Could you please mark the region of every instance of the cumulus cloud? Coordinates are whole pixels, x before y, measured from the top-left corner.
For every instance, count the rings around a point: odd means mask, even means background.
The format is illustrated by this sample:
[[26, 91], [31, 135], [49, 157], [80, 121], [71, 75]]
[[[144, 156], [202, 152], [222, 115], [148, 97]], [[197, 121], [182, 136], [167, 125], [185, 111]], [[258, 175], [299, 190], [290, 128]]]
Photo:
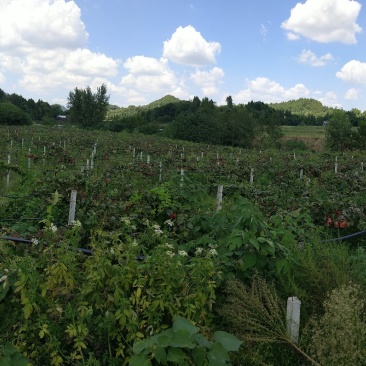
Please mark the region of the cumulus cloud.
[[341, 106], [342, 105], [338, 102], [338, 98], [336, 93], [332, 91], [328, 92], [326, 92], [324, 96], [321, 96], [317, 98], [323, 105], [330, 107], [336, 108], [340, 108]]
[[256, 79], [247, 81], [247, 88], [241, 91], [232, 97], [239, 103], [246, 103], [252, 100], [257, 101], [262, 101], [266, 103], [272, 103], [279, 102], [287, 100], [297, 99], [303, 97], [308, 97], [310, 92], [303, 84], [297, 84], [291, 88], [287, 89], [278, 83], [267, 78], [263, 77], [257, 77]]
[[8, 0], [0, 2], [0, 45], [1, 49], [10, 52], [26, 51], [30, 49], [65, 48], [70, 48], [81, 47], [86, 41], [88, 37], [85, 27], [80, 17], [80, 10], [74, 1], [56, 0]]
[[2, 84], [6, 82], [6, 78], [4, 74], [0, 72], [0, 84]]
[[348, 100], [355, 100], [359, 99], [359, 94], [360, 90], [355, 88], [352, 88], [348, 90], [345, 95], [345, 99]]
[[332, 55], [328, 53], [322, 56], [318, 57], [312, 51], [308, 50], [303, 50], [297, 59], [299, 63], [307, 64], [316, 67], [324, 66], [330, 62], [334, 59]]
[[204, 71], [198, 70], [190, 75], [190, 79], [197, 85], [201, 87], [204, 96], [212, 96], [218, 93], [217, 83], [221, 82], [221, 81], [224, 76], [224, 72], [221, 68], [215, 67], [208, 71]]
[[17, 85], [33, 92], [42, 92], [60, 89], [68, 89], [76, 87], [85, 87], [91, 83], [95, 77], [108, 77], [115, 76], [118, 72], [118, 61], [111, 58], [101, 53], [95, 53], [83, 47], [88, 37], [84, 24], [81, 20], [81, 11], [74, 1], [58, 0], [7, 0], [0, 2], [0, 71], [6, 74], [10, 72], [17, 76]]
[[129, 73], [121, 79], [121, 85], [127, 88], [142, 91], [149, 93], [158, 93], [162, 94], [166, 93], [170, 93], [175, 89], [179, 87], [179, 82], [173, 71], [169, 67], [166, 59], [164, 58], [158, 60], [154, 58], [142, 56], [135, 56], [126, 60], [123, 66], [127, 69]]
[[215, 57], [221, 50], [221, 45], [217, 42], [209, 42], [205, 40], [199, 32], [195, 30], [195, 28], [191, 26], [179, 27], [172, 36], [170, 40], [164, 42], [163, 56], [175, 63], [190, 66], [203, 66], [216, 63]]
[[345, 64], [340, 71], [336, 73], [336, 76], [346, 82], [354, 83], [359, 84], [366, 84], [366, 63], [355, 60], [352, 60]]
[[308, 0], [303, 4], [298, 2], [291, 12], [290, 17], [282, 23], [281, 27], [287, 31], [288, 39], [295, 40], [302, 36], [321, 43], [335, 42], [339, 42], [347, 44], [353, 44], [357, 42], [356, 38], [356, 34], [361, 32], [362, 28], [356, 22], [361, 9], [361, 5], [358, 1], [348, 0]]

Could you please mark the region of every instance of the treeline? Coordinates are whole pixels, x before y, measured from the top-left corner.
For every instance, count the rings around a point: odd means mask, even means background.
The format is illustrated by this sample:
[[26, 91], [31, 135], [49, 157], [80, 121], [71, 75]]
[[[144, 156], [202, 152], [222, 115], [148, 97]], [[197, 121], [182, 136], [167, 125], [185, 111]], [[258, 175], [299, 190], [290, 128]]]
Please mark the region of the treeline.
[[167, 137], [197, 142], [245, 147], [250, 149], [256, 142], [260, 142], [262, 146], [275, 146], [282, 136], [281, 126], [282, 112], [276, 110], [261, 102], [252, 102], [245, 105], [234, 105], [229, 95], [226, 106], [217, 106], [215, 102], [207, 98], [200, 99], [196, 96], [190, 101], [182, 101], [175, 103], [168, 103], [156, 108], [141, 111], [133, 115], [117, 117], [105, 122], [104, 128], [117, 132], [124, 130], [131, 132], [136, 131], [147, 134], [153, 134], [158, 133]]
[[64, 114], [62, 107], [57, 104], [50, 105], [50, 104], [39, 99], [36, 103], [33, 99], [26, 99], [20, 95], [14, 93], [10, 95], [1, 89], [0, 90], [0, 124], [15, 125], [28, 125], [33, 123], [31, 122], [52, 123], [57, 115]]

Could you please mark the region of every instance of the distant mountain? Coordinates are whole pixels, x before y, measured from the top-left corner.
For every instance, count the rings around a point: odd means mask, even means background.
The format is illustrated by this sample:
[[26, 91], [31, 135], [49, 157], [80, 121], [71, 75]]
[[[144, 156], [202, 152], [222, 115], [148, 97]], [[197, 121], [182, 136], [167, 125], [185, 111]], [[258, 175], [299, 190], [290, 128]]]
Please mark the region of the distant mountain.
[[166, 105], [166, 104], [177, 103], [181, 102], [181, 100], [171, 95], [167, 95], [159, 99], [152, 102], [147, 105], [141, 106], [130, 106], [126, 108], [122, 107], [120, 108], [114, 108], [115, 106], [110, 107], [107, 113], [107, 119], [111, 119], [114, 118], [131, 116], [140, 112], [146, 111]]
[[334, 109], [329, 107], [323, 106], [321, 102], [317, 100], [310, 98], [299, 98], [301, 99], [287, 101], [287, 102], [274, 103], [270, 103], [269, 106], [277, 110], [289, 111], [294, 114], [301, 115], [312, 115], [316, 117], [320, 117], [325, 116], [332, 113]]
[[148, 109], [151, 109], [163, 106], [164, 105], [172, 103], [177, 103], [181, 102], [181, 100], [171, 95], [166, 95], [160, 99], [150, 103], [147, 106]]

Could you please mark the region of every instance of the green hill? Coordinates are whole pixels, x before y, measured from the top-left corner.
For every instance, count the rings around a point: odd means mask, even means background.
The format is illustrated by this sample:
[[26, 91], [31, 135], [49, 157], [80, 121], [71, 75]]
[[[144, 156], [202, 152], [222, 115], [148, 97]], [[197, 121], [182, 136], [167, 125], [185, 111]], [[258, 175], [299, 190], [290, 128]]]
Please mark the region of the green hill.
[[130, 116], [146, 111], [166, 105], [166, 104], [177, 103], [181, 102], [181, 100], [171, 95], [167, 95], [163, 97], [144, 106], [130, 106], [126, 108], [123, 107], [119, 108], [110, 109], [107, 113], [107, 118], [105, 119], [110, 119]]
[[277, 103], [270, 103], [269, 106], [277, 110], [289, 111], [294, 114], [301, 115], [312, 115], [316, 117], [321, 117], [326, 115], [332, 113], [333, 109], [329, 107], [323, 106], [321, 102], [317, 100], [309, 98], [300, 98], [300, 99]]

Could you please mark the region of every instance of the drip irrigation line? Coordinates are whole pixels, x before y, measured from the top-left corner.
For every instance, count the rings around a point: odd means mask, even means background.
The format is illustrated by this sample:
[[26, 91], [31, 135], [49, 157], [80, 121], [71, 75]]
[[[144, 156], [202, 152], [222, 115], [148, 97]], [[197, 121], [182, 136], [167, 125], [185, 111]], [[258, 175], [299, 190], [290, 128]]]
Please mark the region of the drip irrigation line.
[[[9, 236], [2, 236], [0, 239], [12, 241], [17, 243], [21, 243], [31, 245], [33, 245], [33, 242], [31, 240], [27, 239]], [[93, 251], [92, 250], [78, 247], [76, 250], [85, 254], [92, 255], [93, 255]], [[136, 260], [141, 261], [145, 260], [146, 257], [142, 255], [137, 255], [136, 258]], [[56, 244], [56, 247], [60, 248], [61, 246], [61, 244]], [[73, 247], [69, 246], [69, 249], [71, 250], [75, 249]], [[47, 243], [44, 243], [44, 245], [47, 245]]]
[[[0, 219], [0, 222], [4, 222], [19, 221], [42, 221], [45, 219], [41, 218], [19, 218], [15, 219]], [[60, 222], [55, 222], [56, 225], [64, 227], [68, 227], [68, 225], [66, 225]]]
[[347, 240], [357, 236], [362, 235], [366, 233], [366, 230], [362, 231], [352, 234], [342, 237], [336, 238], [320, 241], [320, 243], [324, 243], [338, 241]]
[[[30, 245], [34, 245], [32, 241], [27, 239], [14, 237], [10, 236], [2, 236], [0, 239], [12, 241], [17, 243], [21, 243]], [[76, 248], [76, 250], [82, 252], [82, 253], [92, 255], [92, 251], [88, 249], [82, 248]], [[61, 246], [61, 244], [56, 244], [56, 247], [60, 248]], [[73, 247], [69, 246], [69, 249], [71, 250], [75, 249]], [[44, 245], [47, 245], [47, 243], [44, 243]]]

